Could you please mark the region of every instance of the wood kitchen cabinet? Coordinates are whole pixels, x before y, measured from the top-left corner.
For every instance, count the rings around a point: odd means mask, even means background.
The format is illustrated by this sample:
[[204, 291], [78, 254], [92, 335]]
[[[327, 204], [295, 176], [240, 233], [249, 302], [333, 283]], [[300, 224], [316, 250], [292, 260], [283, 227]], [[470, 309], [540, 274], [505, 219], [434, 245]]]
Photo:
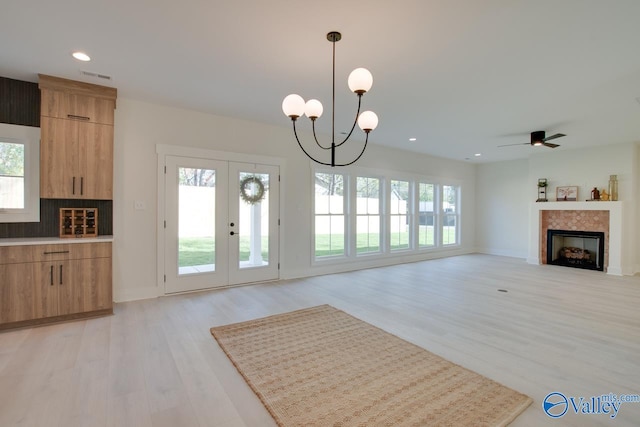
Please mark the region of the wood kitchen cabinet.
[[112, 313], [112, 262], [110, 242], [95, 243], [53, 244], [44, 245], [0, 246], [0, 325], [0, 329], [24, 326]]
[[41, 198], [111, 200], [113, 196], [113, 164], [114, 112], [117, 89], [48, 76], [40, 75], [41, 103], [41, 131], [40, 188]]
[[113, 126], [100, 124], [53, 118], [41, 116], [41, 164], [40, 189], [42, 198], [111, 200], [113, 196]]

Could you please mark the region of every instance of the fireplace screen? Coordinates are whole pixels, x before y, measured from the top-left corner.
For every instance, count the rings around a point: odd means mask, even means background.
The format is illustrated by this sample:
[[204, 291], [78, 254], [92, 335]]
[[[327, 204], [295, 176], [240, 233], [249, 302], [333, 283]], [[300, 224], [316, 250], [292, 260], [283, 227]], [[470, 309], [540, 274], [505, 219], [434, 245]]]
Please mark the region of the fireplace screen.
[[598, 232], [556, 230], [547, 230], [547, 264], [559, 265], [580, 268], [603, 271], [604, 269], [604, 232]]

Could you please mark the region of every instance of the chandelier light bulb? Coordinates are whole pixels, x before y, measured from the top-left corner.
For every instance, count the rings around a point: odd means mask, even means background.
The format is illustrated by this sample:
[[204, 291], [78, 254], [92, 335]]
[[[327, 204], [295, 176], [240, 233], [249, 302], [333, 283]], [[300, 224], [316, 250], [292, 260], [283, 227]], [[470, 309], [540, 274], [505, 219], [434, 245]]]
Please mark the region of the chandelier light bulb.
[[362, 94], [370, 90], [372, 86], [373, 80], [372, 74], [368, 70], [364, 68], [357, 68], [351, 72], [348, 78], [348, 85], [351, 91], [355, 93]]
[[305, 111], [305, 103], [304, 99], [300, 96], [296, 94], [289, 94], [283, 101], [282, 105], [282, 109], [285, 115], [290, 118], [295, 119], [303, 115]]
[[365, 111], [360, 114], [358, 118], [358, 125], [363, 131], [367, 133], [374, 130], [378, 124], [378, 117], [374, 112], [370, 111]]
[[305, 115], [309, 118], [313, 120], [318, 118], [322, 115], [323, 111], [323, 107], [320, 101], [312, 99], [306, 102], [305, 109]]

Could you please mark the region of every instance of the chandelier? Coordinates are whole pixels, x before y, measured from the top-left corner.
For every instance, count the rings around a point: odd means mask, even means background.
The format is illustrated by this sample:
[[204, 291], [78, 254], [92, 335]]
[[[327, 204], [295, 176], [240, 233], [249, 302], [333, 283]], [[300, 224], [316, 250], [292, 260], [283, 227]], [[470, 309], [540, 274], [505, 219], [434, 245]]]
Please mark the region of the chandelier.
[[[371, 89], [373, 78], [371, 74], [366, 68], [358, 68], [351, 72], [348, 78], [348, 86], [358, 97], [358, 107], [353, 125], [345, 139], [340, 142], [336, 143], [335, 138], [335, 45], [341, 38], [341, 33], [333, 31], [327, 34], [327, 40], [332, 43], [333, 53], [332, 104], [332, 133], [330, 146], [324, 146], [318, 141], [315, 128], [315, 121], [323, 114], [323, 107], [320, 101], [312, 99], [305, 103], [304, 99], [296, 94], [289, 95], [283, 100], [282, 107], [284, 114], [292, 120], [295, 138], [303, 152], [316, 163], [332, 167], [352, 165], [363, 155], [367, 145], [369, 133], [377, 127], [378, 121], [377, 115], [371, 111], [360, 112], [362, 95]], [[322, 150], [330, 150], [330, 162], [316, 159], [305, 149], [297, 134], [296, 127], [296, 120], [304, 114], [312, 121], [313, 136], [316, 143]], [[367, 135], [362, 150], [353, 160], [342, 163], [336, 163], [336, 149], [346, 143], [355, 129], [356, 123]]]

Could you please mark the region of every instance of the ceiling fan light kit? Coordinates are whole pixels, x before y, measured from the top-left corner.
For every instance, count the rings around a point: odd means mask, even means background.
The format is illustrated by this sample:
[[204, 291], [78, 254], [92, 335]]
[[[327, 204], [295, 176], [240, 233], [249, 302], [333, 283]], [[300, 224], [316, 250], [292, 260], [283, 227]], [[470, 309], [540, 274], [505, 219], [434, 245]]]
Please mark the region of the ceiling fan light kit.
[[[371, 89], [373, 81], [371, 73], [366, 68], [358, 68], [352, 71], [348, 78], [348, 86], [358, 97], [358, 106], [354, 122], [345, 139], [337, 144], [335, 140], [335, 43], [341, 39], [341, 33], [334, 31], [327, 33], [327, 40], [331, 42], [333, 50], [332, 83], [332, 133], [330, 146], [321, 145], [316, 135], [315, 122], [323, 113], [323, 107], [320, 101], [313, 99], [305, 102], [303, 98], [296, 94], [289, 95], [283, 100], [282, 107], [284, 114], [292, 120], [294, 135], [298, 144], [307, 157], [318, 164], [334, 167], [339, 166], [347, 166], [353, 164], [363, 155], [367, 145], [369, 133], [378, 126], [378, 116], [372, 111], [360, 112], [362, 95]], [[311, 120], [314, 140], [319, 147], [324, 150], [330, 150], [330, 162], [316, 159], [304, 147], [297, 134], [296, 120], [304, 114]], [[351, 136], [356, 124], [365, 132], [366, 136], [362, 151], [353, 159], [346, 162], [338, 163], [336, 159], [336, 149], [344, 144]]]

